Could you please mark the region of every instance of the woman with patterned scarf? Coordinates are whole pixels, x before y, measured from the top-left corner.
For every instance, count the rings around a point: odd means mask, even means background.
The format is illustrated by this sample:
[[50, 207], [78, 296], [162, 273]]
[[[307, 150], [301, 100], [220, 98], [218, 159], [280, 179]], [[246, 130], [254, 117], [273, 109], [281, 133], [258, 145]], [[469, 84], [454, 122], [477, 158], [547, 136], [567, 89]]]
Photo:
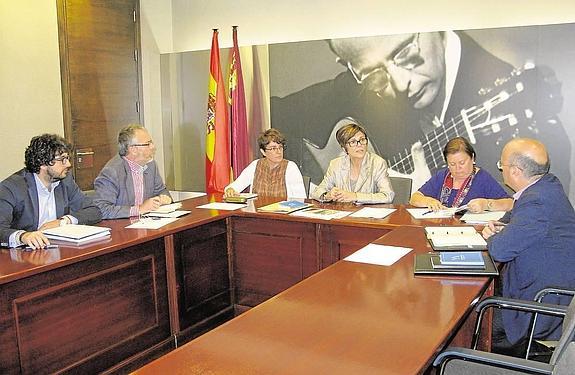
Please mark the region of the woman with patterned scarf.
[[286, 139], [278, 130], [271, 128], [261, 134], [258, 138], [258, 145], [263, 158], [255, 160], [245, 168], [237, 179], [225, 188], [224, 197], [236, 196], [250, 185], [250, 192], [263, 196], [280, 197], [284, 199], [288, 198], [306, 198], [306, 194], [302, 176], [300, 171], [296, 164], [283, 158], [285, 147], [286, 149]]
[[475, 165], [475, 152], [469, 141], [463, 137], [457, 137], [450, 140], [444, 148], [443, 155], [448, 167], [441, 169], [434, 175], [416, 192], [411, 195], [410, 204], [417, 207], [426, 207], [435, 211], [449, 207], [458, 207], [466, 205], [471, 212], [494, 211], [509, 211], [513, 205], [513, 201], [498, 182], [486, 171]]

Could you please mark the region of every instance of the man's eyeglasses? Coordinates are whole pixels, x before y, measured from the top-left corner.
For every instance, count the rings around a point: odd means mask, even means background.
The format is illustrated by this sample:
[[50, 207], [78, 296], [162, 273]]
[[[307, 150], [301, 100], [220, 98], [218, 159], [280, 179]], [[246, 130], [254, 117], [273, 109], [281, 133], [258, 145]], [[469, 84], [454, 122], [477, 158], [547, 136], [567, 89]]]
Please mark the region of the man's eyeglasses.
[[68, 161], [69, 163], [70, 159], [70, 156], [68, 155], [59, 155], [61, 156], [57, 156], [52, 160], [56, 161], [60, 161], [63, 165], [64, 164]]
[[359, 144], [363, 145], [367, 145], [368, 143], [368, 139], [366, 138], [361, 138], [357, 140], [355, 139], [353, 139], [345, 143], [351, 147], [357, 147]]
[[152, 145], [153, 143], [153, 141], [151, 140], [145, 143], [139, 143], [128, 145], [131, 147], [148, 147]]
[[522, 170], [523, 170], [522, 168], [514, 164], [504, 164], [500, 161], [502, 160], [498, 160], [496, 164], [497, 168], [501, 171], [503, 170], [503, 166], [507, 166], [510, 167], [514, 166], [519, 169]]
[[[349, 61], [345, 62], [339, 58], [336, 60], [346, 66], [358, 84], [366, 86], [370, 91], [380, 92], [386, 89], [390, 83], [391, 77], [384, 64], [366, 73], [358, 73]], [[393, 56], [391, 63], [397, 67], [410, 71], [423, 62], [423, 60], [420, 54], [419, 37], [419, 33], [414, 35], [413, 40], [405, 46]]]
[[265, 151], [269, 152], [274, 151], [282, 151], [286, 149], [288, 147], [285, 145], [281, 145], [279, 146], [269, 147], [265, 148]]

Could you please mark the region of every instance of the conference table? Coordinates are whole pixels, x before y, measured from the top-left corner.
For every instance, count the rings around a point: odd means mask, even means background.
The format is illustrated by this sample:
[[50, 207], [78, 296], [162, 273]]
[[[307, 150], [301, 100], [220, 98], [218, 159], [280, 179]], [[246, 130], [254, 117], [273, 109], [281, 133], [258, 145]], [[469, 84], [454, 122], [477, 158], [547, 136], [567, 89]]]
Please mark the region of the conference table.
[[[98, 225], [111, 228], [111, 238], [79, 246], [60, 243], [58, 248], [34, 251], [0, 249], [0, 373], [104, 372], [171, 373], [348, 373], [352, 372], [412, 374], [429, 372], [434, 356], [448, 345], [469, 345], [475, 317], [473, 306], [481, 297], [493, 294], [493, 278], [413, 276], [414, 254], [431, 251], [422, 228], [431, 225], [458, 225], [458, 218], [415, 220], [402, 205], [384, 219], [350, 218], [324, 220], [257, 212], [257, 208], [275, 201], [262, 196], [250, 201], [247, 207], [232, 211], [203, 209], [196, 206], [222, 199], [220, 194], [185, 200], [182, 208], [192, 212], [157, 230], [124, 228], [137, 218], [104, 221]], [[389, 267], [341, 260], [369, 243], [410, 248], [410, 252]], [[313, 204], [317, 206], [348, 211], [360, 209], [352, 204]], [[484, 329], [480, 346], [489, 347], [489, 328]]]

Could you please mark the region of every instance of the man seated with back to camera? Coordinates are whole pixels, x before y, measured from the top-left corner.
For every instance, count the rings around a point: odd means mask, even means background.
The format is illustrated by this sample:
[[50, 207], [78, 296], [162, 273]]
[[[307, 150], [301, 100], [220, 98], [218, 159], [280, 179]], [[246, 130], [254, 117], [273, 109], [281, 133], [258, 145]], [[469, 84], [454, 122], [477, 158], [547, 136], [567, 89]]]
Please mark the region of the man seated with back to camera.
[[[546, 148], [542, 143], [534, 139], [518, 138], [507, 143], [504, 147], [497, 165], [502, 172], [504, 182], [515, 191], [513, 208], [499, 221], [489, 223], [483, 230], [483, 237], [487, 240], [489, 252], [495, 261], [504, 263], [500, 278], [500, 294], [504, 297], [526, 300], [533, 300], [537, 292], [546, 287], [575, 289], [575, 212], [558, 178], [554, 174], [549, 173], [550, 163]], [[492, 346], [495, 352], [516, 355], [525, 355], [528, 328], [533, 314], [507, 310], [494, 309]], [[561, 333], [561, 319], [542, 315], [537, 320], [534, 338], [555, 340]], [[569, 296], [550, 296], [543, 302], [566, 305], [571, 301]]]
[[94, 224], [101, 221], [102, 214], [89, 197], [82, 192], [69, 172], [71, 168], [70, 162], [72, 147], [64, 138], [54, 134], [44, 134], [32, 138], [25, 152], [25, 168], [8, 177], [0, 183], [0, 241], [3, 246], [15, 247], [25, 245], [35, 249], [44, 248], [50, 244], [49, 240], [41, 231], [67, 224]]

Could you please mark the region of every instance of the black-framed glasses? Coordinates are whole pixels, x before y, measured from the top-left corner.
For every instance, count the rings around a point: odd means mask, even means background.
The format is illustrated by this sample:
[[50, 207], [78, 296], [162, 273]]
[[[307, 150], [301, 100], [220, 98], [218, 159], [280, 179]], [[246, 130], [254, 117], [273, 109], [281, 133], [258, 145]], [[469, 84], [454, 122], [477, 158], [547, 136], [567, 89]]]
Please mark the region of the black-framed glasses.
[[266, 147], [265, 150], [266, 152], [277, 151], [282, 151], [286, 149], [288, 147], [285, 145], [278, 145], [280, 146]]
[[[366, 73], [358, 73], [354, 68], [351, 62], [342, 60], [338, 57], [336, 61], [346, 66], [358, 84], [366, 86], [369, 90], [379, 92], [385, 90], [390, 83], [391, 77], [384, 63], [370, 71]], [[420, 52], [419, 39], [420, 33], [416, 33], [411, 42], [406, 45], [393, 56], [391, 63], [397, 67], [410, 71], [423, 62]]]
[[53, 161], [59, 161], [63, 164], [64, 164], [68, 161], [69, 162], [71, 161], [71, 157], [68, 155], [62, 155], [54, 157]]
[[510, 167], [514, 166], [519, 169], [522, 170], [523, 170], [522, 168], [514, 164], [504, 164], [500, 161], [502, 160], [498, 160], [496, 164], [497, 168], [501, 171], [502, 171], [504, 166], [506, 166]]
[[361, 138], [356, 140], [357, 139], [352, 139], [345, 143], [351, 147], [356, 147], [361, 144], [361, 145], [365, 145], [364, 146], [368, 144], [368, 139], [364, 137]]
[[129, 147], [147, 147], [151, 146], [154, 142], [151, 140], [147, 141], [149, 142], [143, 143], [138, 143], [129, 145]]

